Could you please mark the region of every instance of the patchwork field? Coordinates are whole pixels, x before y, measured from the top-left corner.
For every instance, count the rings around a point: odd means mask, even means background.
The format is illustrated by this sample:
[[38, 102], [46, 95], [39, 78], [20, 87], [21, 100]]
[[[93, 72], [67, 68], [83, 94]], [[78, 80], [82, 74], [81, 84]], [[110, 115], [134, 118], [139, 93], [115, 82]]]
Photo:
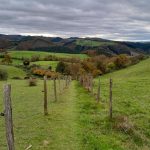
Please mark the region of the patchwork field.
[[44, 52], [38, 51], [40, 52], [34, 51], [9, 51], [10, 54], [12, 58], [22, 58], [22, 57], [26, 58], [30, 58], [34, 55], [38, 55], [42, 57], [49, 55], [51, 55], [63, 58], [65, 57], [66, 58], [70, 58], [75, 57], [83, 59], [89, 57], [85, 54], [75, 54], [61, 53], [46, 52]]

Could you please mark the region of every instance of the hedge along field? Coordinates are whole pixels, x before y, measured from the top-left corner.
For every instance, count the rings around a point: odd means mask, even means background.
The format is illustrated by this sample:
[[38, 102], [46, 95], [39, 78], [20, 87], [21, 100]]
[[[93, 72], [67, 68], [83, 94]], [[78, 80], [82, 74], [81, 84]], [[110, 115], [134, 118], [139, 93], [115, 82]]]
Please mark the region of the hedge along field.
[[[150, 63], [150, 59], [142, 61], [138, 64], [109, 74], [103, 75], [105, 76], [100, 77], [101, 87], [101, 99], [100, 104], [102, 107], [99, 115], [100, 123], [98, 129], [105, 134], [100, 136], [104, 136], [111, 141], [115, 140], [113, 144], [119, 144], [122, 148], [124, 144], [125, 150], [129, 149], [129, 150], [133, 149], [146, 150], [150, 149], [150, 124], [149, 126], [150, 118], [150, 69], [149, 65]], [[109, 80], [110, 76], [113, 80], [113, 116], [115, 119], [117, 124], [119, 124], [119, 119], [116, 118], [123, 118], [127, 120], [122, 121], [129, 129], [129, 127], [133, 128], [133, 133], [128, 133], [128, 129], [127, 131], [120, 128], [118, 129], [113, 129], [114, 125], [114, 121], [112, 124], [105, 120], [108, 116], [109, 88]], [[97, 93], [98, 79], [95, 79], [94, 93]]]
[[83, 59], [89, 57], [85, 54], [75, 54], [61, 53], [46, 52], [34, 51], [25, 51], [19, 50], [21, 51], [9, 51], [9, 53], [10, 53], [12, 58], [20, 58], [25, 57], [26, 58], [30, 58], [34, 55], [41, 55], [39, 56], [44, 57], [48, 55], [52, 55], [62, 58], [70, 58], [75, 57]]

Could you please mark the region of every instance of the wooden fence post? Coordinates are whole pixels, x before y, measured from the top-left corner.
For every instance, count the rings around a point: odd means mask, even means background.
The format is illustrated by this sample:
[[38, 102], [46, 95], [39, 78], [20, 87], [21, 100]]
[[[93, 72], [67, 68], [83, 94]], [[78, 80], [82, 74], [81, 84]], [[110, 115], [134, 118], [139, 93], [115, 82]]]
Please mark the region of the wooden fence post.
[[90, 86], [91, 92], [93, 95], [93, 77], [91, 75], [90, 82]]
[[100, 76], [99, 79], [98, 85], [97, 98], [97, 102], [101, 101], [100, 100], [101, 95], [100, 86]]
[[44, 115], [48, 115], [47, 102], [47, 78], [48, 77], [44, 76]]
[[61, 86], [60, 77], [58, 77], [59, 87], [59, 91], [61, 94]]
[[109, 107], [109, 114], [111, 120], [112, 118], [112, 79], [110, 77], [110, 94]]
[[54, 77], [54, 91], [55, 101], [57, 101], [57, 90], [56, 83], [56, 79]]
[[11, 85], [7, 84], [4, 86], [4, 98], [5, 110], [4, 114], [5, 118], [6, 134], [8, 149], [9, 150], [15, 150], [14, 142], [14, 138], [13, 125], [12, 113], [11, 98]]
[[65, 77], [64, 75], [62, 82], [63, 80], [63, 91], [65, 88]]
[[69, 84], [71, 84], [72, 80], [72, 76], [70, 74], [69, 79]]
[[65, 76], [66, 86], [67, 88], [68, 85], [67, 80], [67, 76]]

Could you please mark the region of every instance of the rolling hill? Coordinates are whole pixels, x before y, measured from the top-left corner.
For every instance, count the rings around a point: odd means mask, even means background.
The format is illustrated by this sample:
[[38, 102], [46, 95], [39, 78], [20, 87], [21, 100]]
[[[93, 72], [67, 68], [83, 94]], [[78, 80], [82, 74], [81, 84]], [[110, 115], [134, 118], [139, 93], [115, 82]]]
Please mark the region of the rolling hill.
[[46, 51], [50, 52], [69, 53], [87, 53], [91, 52], [95, 54], [95, 55], [99, 54], [112, 55], [122, 54], [135, 55], [141, 53], [149, 54], [150, 52], [150, 42], [126, 42], [112, 41], [99, 38], [83, 38], [73, 37], [64, 39], [59, 37], [52, 37], [32, 36], [10, 35], [6, 35], [0, 34], [0, 49], [23, 50]]

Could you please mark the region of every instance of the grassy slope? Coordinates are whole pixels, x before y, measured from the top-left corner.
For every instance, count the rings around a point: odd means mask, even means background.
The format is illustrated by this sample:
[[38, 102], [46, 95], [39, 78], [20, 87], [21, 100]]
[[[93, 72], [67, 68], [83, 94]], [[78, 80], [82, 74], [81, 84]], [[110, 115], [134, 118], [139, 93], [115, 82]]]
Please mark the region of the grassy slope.
[[[113, 130], [107, 130], [106, 134], [109, 140], [115, 139], [115, 143], [121, 143], [118, 145], [120, 145], [126, 149], [150, 149], [150, 128], [149, 124], [150, 118], [150, 108], [149, 110], [150, 105], [149, 101], [150, 95], [150, 69], [149, 65], [150, 63], [150, 59], [146, 59], [148, 60], [143, 61], [138, 64], [116, 72], [108, 74], [102, 77], [101, 78], [102, 100], [102, 105], [103, 107], [100, 113], [100, 118], [103, 123], [102, 122], [101, 132], [105, 132], [106, 127], [108, 126], [106, 122], [106, 118], [108, 114], [107, 109], [108, 111], [108, 101], [109, 97], [108, 93], [109, 89], [109, 78], [111, 77], [113, 80], [113, 107], [114, 117], [119, 116], [128, 116], [129, 120], [134, 124], [135, 128], [136, 135], [132, 135], [126, 134], [122, 132], [117, 132]], [[95, 87], [95, 93], [97, 89], [97, 86], [96, 86]], [[113, 133], [113, 137], [111, 137], [111, 133]], [[96, 84], [97, 85], [98, 82], [96, 79]], [[147, 146], [148, 148], [145, 147]]]
[[4, 65], [0, 65], [0, 69], [1, 68], [7, 71], [8, 72], [8, 76], [9, 78], [18, 77], [25, 77], [25, 72], [22, 70], [16, 67], [12, 66]]
[[53, 55], [59, 57], [66, 57], [64, 58], [70, 57], [68, 58], [74, 57], [78, 57], [82, 59], [85, 58], [87, 58], [87, 55], [83, 54], [74, 54], [60, 53], [45, 52], [33, 51], [10, 51], [10, 53], [13, 59], [14, 58], [20, 58], [25, 57], [26, 58], [30, 58], [34, 55], [40, 55], [42, 57], [49, 55]]

